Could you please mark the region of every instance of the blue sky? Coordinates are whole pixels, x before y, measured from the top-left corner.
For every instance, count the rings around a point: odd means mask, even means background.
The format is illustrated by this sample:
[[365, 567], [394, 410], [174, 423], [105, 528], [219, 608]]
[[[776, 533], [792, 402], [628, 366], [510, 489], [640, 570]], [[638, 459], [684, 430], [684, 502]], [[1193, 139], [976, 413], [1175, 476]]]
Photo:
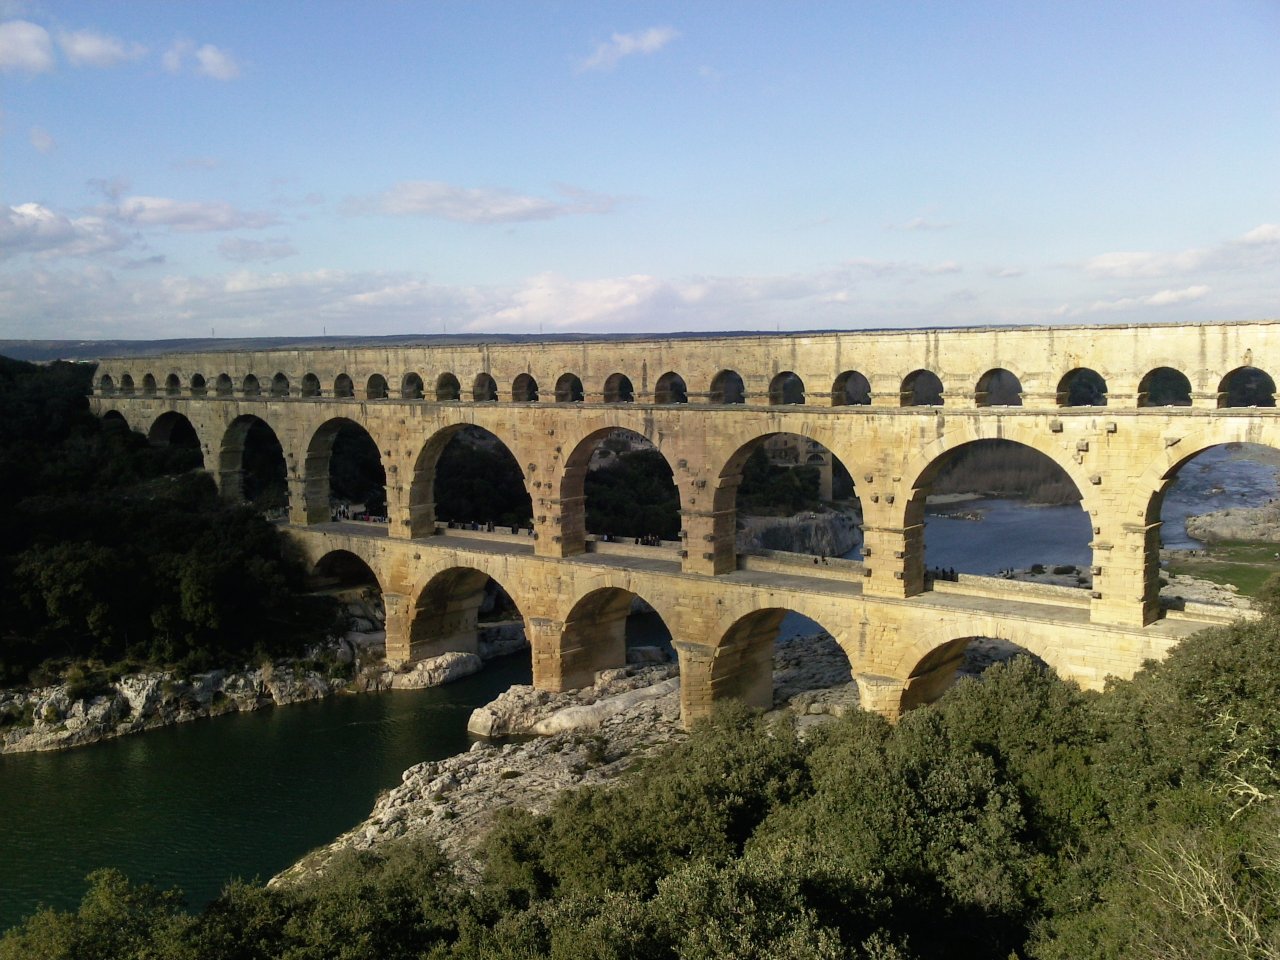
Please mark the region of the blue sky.
[[979, 324], [1261, 319], [1280, 317], [1280, 2], [861, 3], [377, 2], [0, 2], [0, 338], [68, 338], [493, 332], [783, 330]]

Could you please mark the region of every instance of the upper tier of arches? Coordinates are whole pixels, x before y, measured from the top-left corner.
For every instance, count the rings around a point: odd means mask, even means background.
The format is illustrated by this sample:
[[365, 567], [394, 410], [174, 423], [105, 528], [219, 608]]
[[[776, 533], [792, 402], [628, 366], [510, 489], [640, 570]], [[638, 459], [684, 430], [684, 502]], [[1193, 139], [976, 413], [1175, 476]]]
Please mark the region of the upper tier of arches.
[[503, 383], [491, 370], [425, 372], [377, 370], [340, 373], [326, 380], [310, 370], [292, 373], [270, 368], [234, 376], [215, 367], [185, 375], [162, 367], [101, 372], [95, 383], [96, 394], [107, 397], [181, 397], [231, 399], [386, 401], [392, 399], [444, 403], [580, 403], [719, 404], [902, 407], [1154, 407], [1187, 406], [1275, 408], [1276, 383], [1269, 371], [1250, 364], [1201, 375], [1201, 383], [1213, 388], [1197, 392], [1188, 371], [1172, 362], [1151, 367], [1116, 389], [1102, 373], [1086, 366], [1073, 366], [1054, 375], [1047, 389], [1029, 391], [1025, 376], [1007, 367], [994, 367], [962, 381], [923, 367], [895, 376], [850, 368], [817, 385], [790, 369], [760, 377], [731, 368], [720, 369], [700, 384], [675, 369], [651, 379], [645, 370], [636, 375], [618, 369], [593, 384], [574, 370], [551, 372], [543, 381], [552, 387], [540, 392], [538, 378], [524, 370]]

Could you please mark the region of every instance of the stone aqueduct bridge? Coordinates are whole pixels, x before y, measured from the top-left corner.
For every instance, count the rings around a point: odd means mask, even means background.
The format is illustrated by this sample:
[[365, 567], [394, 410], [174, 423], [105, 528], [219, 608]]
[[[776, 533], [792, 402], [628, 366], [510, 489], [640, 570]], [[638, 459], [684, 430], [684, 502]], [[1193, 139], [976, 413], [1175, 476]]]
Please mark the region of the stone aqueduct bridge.
[[[360, 556], [377, 576], [386, 601], [389, 657], [408, 660], [475, 645], [476, 611], [489, 576], [518, 604], [533, 648], [534, 684], [553, 691], [588, 684], [596, 670], [622, 663], [624, 621], [635, 594], [662, 615], [678, 650], [686, 722], [725, 696], [769, 703], [772, 640], [782, 613], [792, 609], [821, 623], [847, 652], [865, 706], [890, 715], [933, 696], [955, 671], [966, 637], [1006, 637], [1041, 657], [1063, 676], [1095, 689], [1110, 675], [1125, 677], [1191, 632], [1223, 618], [1210, 608], [1163, 609], [1157, 597], [1162, 495], [1182, 462], [1211, 446], [1235, 440], [1280, 446], [1280, 422], [1267, 373], [1280, 369], [1280, 322], [1195, 325], [969, 329], [183, 354], [102, 361], [91, 404], [162, 442], [185, 417], [224, 493], [239, 495], [246, 433], [260, 419], [274, 431], [284, 449], [290, 495], [289, 529], [315, 561], [338, 549]], [[1023, 444], [1052, 458], [1075, 482], [1092, 523], [1093, 591], [1046, 587], [981, 577], [928, 585], [922, 533], [925, 497], [945, 455], [964, 444], [991, 437]], [[850, 470], [865, 514], [862, 562], [737, 556], [735, 552], [735, 495], [743, 464], [755, 446], [777, 433], [799, 434], [827, 446]], [[681, 541], [651, 548], [594, 542], [585, 531], [583, 485], [590, 454], [599, 440], [620, 427], [652, 440], [670, 464], [681, 500]], [[534, 536], [450, 531], [436, 525], [432, 493], [436, 461], [451, 436], [468, 423], [492, 432], [514, 453], [533, 504]], [[386, 471], [389, 525], [329, 523], [329, 458], [338, 429], [353, 422], [375, 440]], [[1105, 382], [1105, 405], [1075, 406], [1088, 370]], [[1183, 392], [1177, 406], [1153, 406], [1153, 372]], [[1242, 377], [1252, 385], [1254, 407], [1227, 407]]]

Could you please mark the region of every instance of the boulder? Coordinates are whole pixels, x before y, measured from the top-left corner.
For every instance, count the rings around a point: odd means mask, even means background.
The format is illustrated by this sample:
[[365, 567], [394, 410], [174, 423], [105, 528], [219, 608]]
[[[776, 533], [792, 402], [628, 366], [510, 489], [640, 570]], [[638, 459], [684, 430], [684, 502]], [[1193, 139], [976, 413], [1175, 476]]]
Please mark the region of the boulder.
[[416, 689], [441, 685], [477, 672], [483, 665], [480, 657], [473, 653], [450, 652], [417, 663], [408, 672], [394, 675], [391, 686], [396, 689]]

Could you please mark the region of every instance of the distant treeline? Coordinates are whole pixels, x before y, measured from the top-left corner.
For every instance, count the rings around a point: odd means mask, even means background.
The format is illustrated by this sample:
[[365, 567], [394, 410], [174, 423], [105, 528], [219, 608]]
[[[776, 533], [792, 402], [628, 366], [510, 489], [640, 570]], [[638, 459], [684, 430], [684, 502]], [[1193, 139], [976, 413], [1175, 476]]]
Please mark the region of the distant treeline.
[[1046, 456], [1033, 449], [1012, 442], [996, 440], [980, 440], [960, 447], [940, 469], [933, 482], [930, 493], [978, 493], [1023, 498], [1032, 502], [1046, 504], [1066, 504], [1078, 502], [1081, 498], [1079, 491], [1065, 472]]
[[100, 420], [87, 409], [93, 365], [56, 363], [44, 368], [0, 357], [0, 504], [0, 594], [6, 601], [0, 624], [0, 684], [48, 678], [67, 662], [89, 658], [107, 664], [163, 664], [191, 670], [298, 651], [337, 625], [333, 602], [307, 595], [307, 570], [284, 536], [251, 509], [220, 500], [209, 475], [195, 470], [199, 453], [178, 447], [156, 448], [117, 420]]

